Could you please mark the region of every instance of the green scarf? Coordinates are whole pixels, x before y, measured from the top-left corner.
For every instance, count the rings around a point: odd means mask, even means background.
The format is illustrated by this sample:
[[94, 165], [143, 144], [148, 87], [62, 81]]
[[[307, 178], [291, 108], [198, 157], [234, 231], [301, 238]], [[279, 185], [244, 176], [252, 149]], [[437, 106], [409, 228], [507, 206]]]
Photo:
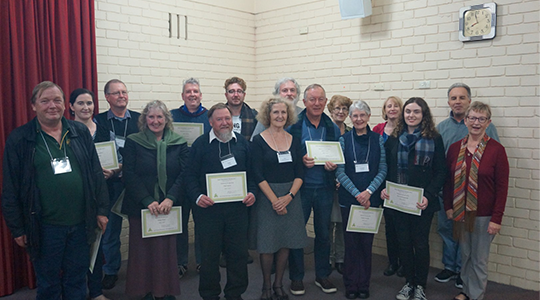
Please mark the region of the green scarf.
[[157, 150], [157, 165], [158, 181], [156, 184], [154, 191], [154, 197], [159, 203], [159, 190], [161, 190], [162, 194], [166, 196], [167, 195], [166, 190], [167, 177], [166, 166], [166, 151], [168, 146], [179, 145], [187, 142], [183, 137], [170, 130], [165, 129], [161, 140], [157, 141], [153, 132], [152, 132], [146, 128], [143, 131], [129, 135], [128, 138], [131, 139], [143, 147], [150, 150]]

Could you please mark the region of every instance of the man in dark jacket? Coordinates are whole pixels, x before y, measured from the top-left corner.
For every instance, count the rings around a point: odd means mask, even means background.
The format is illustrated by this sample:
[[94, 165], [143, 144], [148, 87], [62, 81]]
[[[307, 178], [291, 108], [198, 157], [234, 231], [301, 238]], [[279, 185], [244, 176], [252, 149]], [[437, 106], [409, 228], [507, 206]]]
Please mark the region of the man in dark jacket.
[[65, 98], [62, 89], [54, 83], [45, 81], [36, 86], [33, 91], [31, 101], [36, 117], [28, 123], [14, 130], [8, 137], [4, 151], [2, 208], [6, 223], [19, 246], [26, 247], [32, 259], [37, 279], [37, 299], [86, 299], [86, 274], [89, 264], [90, 244], [96, 239], [96, 229], [105, 231], [107, 224], [107, 208], [108, 196], [105, 182], [97, 154], [89, 131], [83, 124], [65, 119], [63, 115], [65, 108]]

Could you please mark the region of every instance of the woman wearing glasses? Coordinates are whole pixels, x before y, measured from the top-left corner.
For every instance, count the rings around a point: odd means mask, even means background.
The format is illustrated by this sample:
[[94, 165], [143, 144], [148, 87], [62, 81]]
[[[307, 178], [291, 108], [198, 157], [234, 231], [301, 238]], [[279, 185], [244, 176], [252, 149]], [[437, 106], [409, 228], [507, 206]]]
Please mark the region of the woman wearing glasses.
[[[340, 274], [343, 274], [344, 253], [345, 252], [341, 212], [340, 209], [337, 190], [334, 194], [334, 199], [331, 216], [330, 231], [331, 251], [330, 256], [331, 262], [333, 259], [335, 268]], [[352, 102], [350, 98], [340, 95], [334, 95], [330, 100], [327, 107], [335, 124], [339, 127], [341, 136], [352, 129], [345, 122], [349, 112], [349, 107], [351, 106]], [[339, 188], [338, 184], [335, 189]]]
[[[422, 98], [412, 97], [404, 105], [401, 118], [396, 128], [385, 144], [388, 170], [387, 181], [424, 189], [421, 202], [415, 206], [422, 211], [420, 216], [395, 210], [395, 226], [398, 237], [400, 258], [406, 280], [405, 284], [395, 297], [399, 300], [426, 300], [425, 291], [430, 262], [429, 243], [429, 234], [434, 213], [441, 208], [437, 196], [445, 182], [446, 176], [446, 169], [445, 152], [442, 138], [435, 128], [431, 112], [426, 102]], [[381, 198], [388, 200], [389, 196], [385, 188], [381, 193]]]
[[476, 101], [471, 104], [466, 113], [465, 122], [469, 132], [466, 137], [450, 146], [447, 155], [448, 176], [444, 189], [444, 207], [448, 219], [454, 220], [454, 238], [459, 239], [462, 260], [461, 275], [463, 282], [463, 292], [456, 296], [453, 300], [484, 299], [487, 282], [488, 260], [491, 242], [500, 229], [507, 198], [509, 174], [509, 165], [505, 149], [501, 144], [487, 135], [486, 130], [490, 123], [491, 111], [489, 105]]

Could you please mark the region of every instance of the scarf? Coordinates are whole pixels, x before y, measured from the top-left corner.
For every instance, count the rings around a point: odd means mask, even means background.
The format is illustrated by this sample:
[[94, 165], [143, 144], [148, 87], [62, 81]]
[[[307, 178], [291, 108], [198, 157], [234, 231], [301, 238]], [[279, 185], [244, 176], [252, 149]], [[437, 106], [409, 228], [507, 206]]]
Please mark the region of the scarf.
[[[468, 180], [466, 178], [467, 169], [466, 156], [468, 136], [461, 140], [461, 145], [455, 167], [454, 176], [454, 183], [453, 216], [455, 222], [466, 223], [465, 226], [468, 231], [472, 232], [476, 215], [477, 207], [478, 168], [487, 143], [491, 139], [486, 133], [478, 145], [471, 162]], [[465, 183], [468, 181], [467, 187], [465, 190]], [[456, 236], [459, 232], [454, 232]]]
[[167, 195], [166, 190], [167, 177], [166, 166], [166, 152], [168, 146], [179, 145], [187, 142], [183, 137], [170, 130], [165, 129], [161, 140], [157, 141], [153, 132], [152, 132], [146, 128], [143, 131], [129, 135], [128, 138], [133, 140], [138, 144], [147, 149], [157, 151], [157, 166], [158, 180], [154, 189], [154, 199], [159, 202], [161, 202], [159, 198], [160, 190], [163, 195]]
[[405, 129], [399, 137], [398, 151], [397, 155], [398, 161], [398, 183], [403, 184], [408, 184], [408, 157], [410, 149], [414, 144], [415, 150], [415, 160], [413, 164], [423, 166], [431, 166], [434, 154], [435, 143], [433, 139], [426, 139], [421, 136], [422, 128], [418, 126], [411, 135]]

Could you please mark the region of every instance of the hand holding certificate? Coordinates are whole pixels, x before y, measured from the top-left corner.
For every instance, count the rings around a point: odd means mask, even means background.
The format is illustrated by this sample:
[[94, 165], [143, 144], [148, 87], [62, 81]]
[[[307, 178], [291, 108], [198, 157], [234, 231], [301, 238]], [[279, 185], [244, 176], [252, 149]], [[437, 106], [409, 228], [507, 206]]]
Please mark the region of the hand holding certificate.
[[142, 236], [144, 238], [182, 233], [182, 223], [181, 206], [173, 206], [168, 215], [160, 214], [158, 216], [152, 215], [148, 209], [141, 210], [141, 214]]
[[307, 156], [315, 159], [315, 165], [325, 165], [326, 162], [331, 162], [335, 164], [345, 164], [344, 156], [339, 142], [317, 141], [306, 141]]
[[391, 208], [402, 212], [411, 214], [416, 215], [421, 215], [421, 209], [416, 205], [422, 203], [423, 193], [423, 189], [395, 183], [386, 180], [386, 191], [390, 198], [384, 201], [384, 207]]
[[207, 194], [215, 203], [226, 202], [243, 201], [247, 194], [247, 187], [246, 172], [230, 172], [226, 173], [222, 173], [206, 174]]
[[383, 213], [383, 209], [371, 207], [367, 209], [361, 206], [355, 205], [351, 205], [350, 209], [349, 218], [347, 224], [347, 232], [371, 233], [375, 234], [378, 233], [379, 228]]

